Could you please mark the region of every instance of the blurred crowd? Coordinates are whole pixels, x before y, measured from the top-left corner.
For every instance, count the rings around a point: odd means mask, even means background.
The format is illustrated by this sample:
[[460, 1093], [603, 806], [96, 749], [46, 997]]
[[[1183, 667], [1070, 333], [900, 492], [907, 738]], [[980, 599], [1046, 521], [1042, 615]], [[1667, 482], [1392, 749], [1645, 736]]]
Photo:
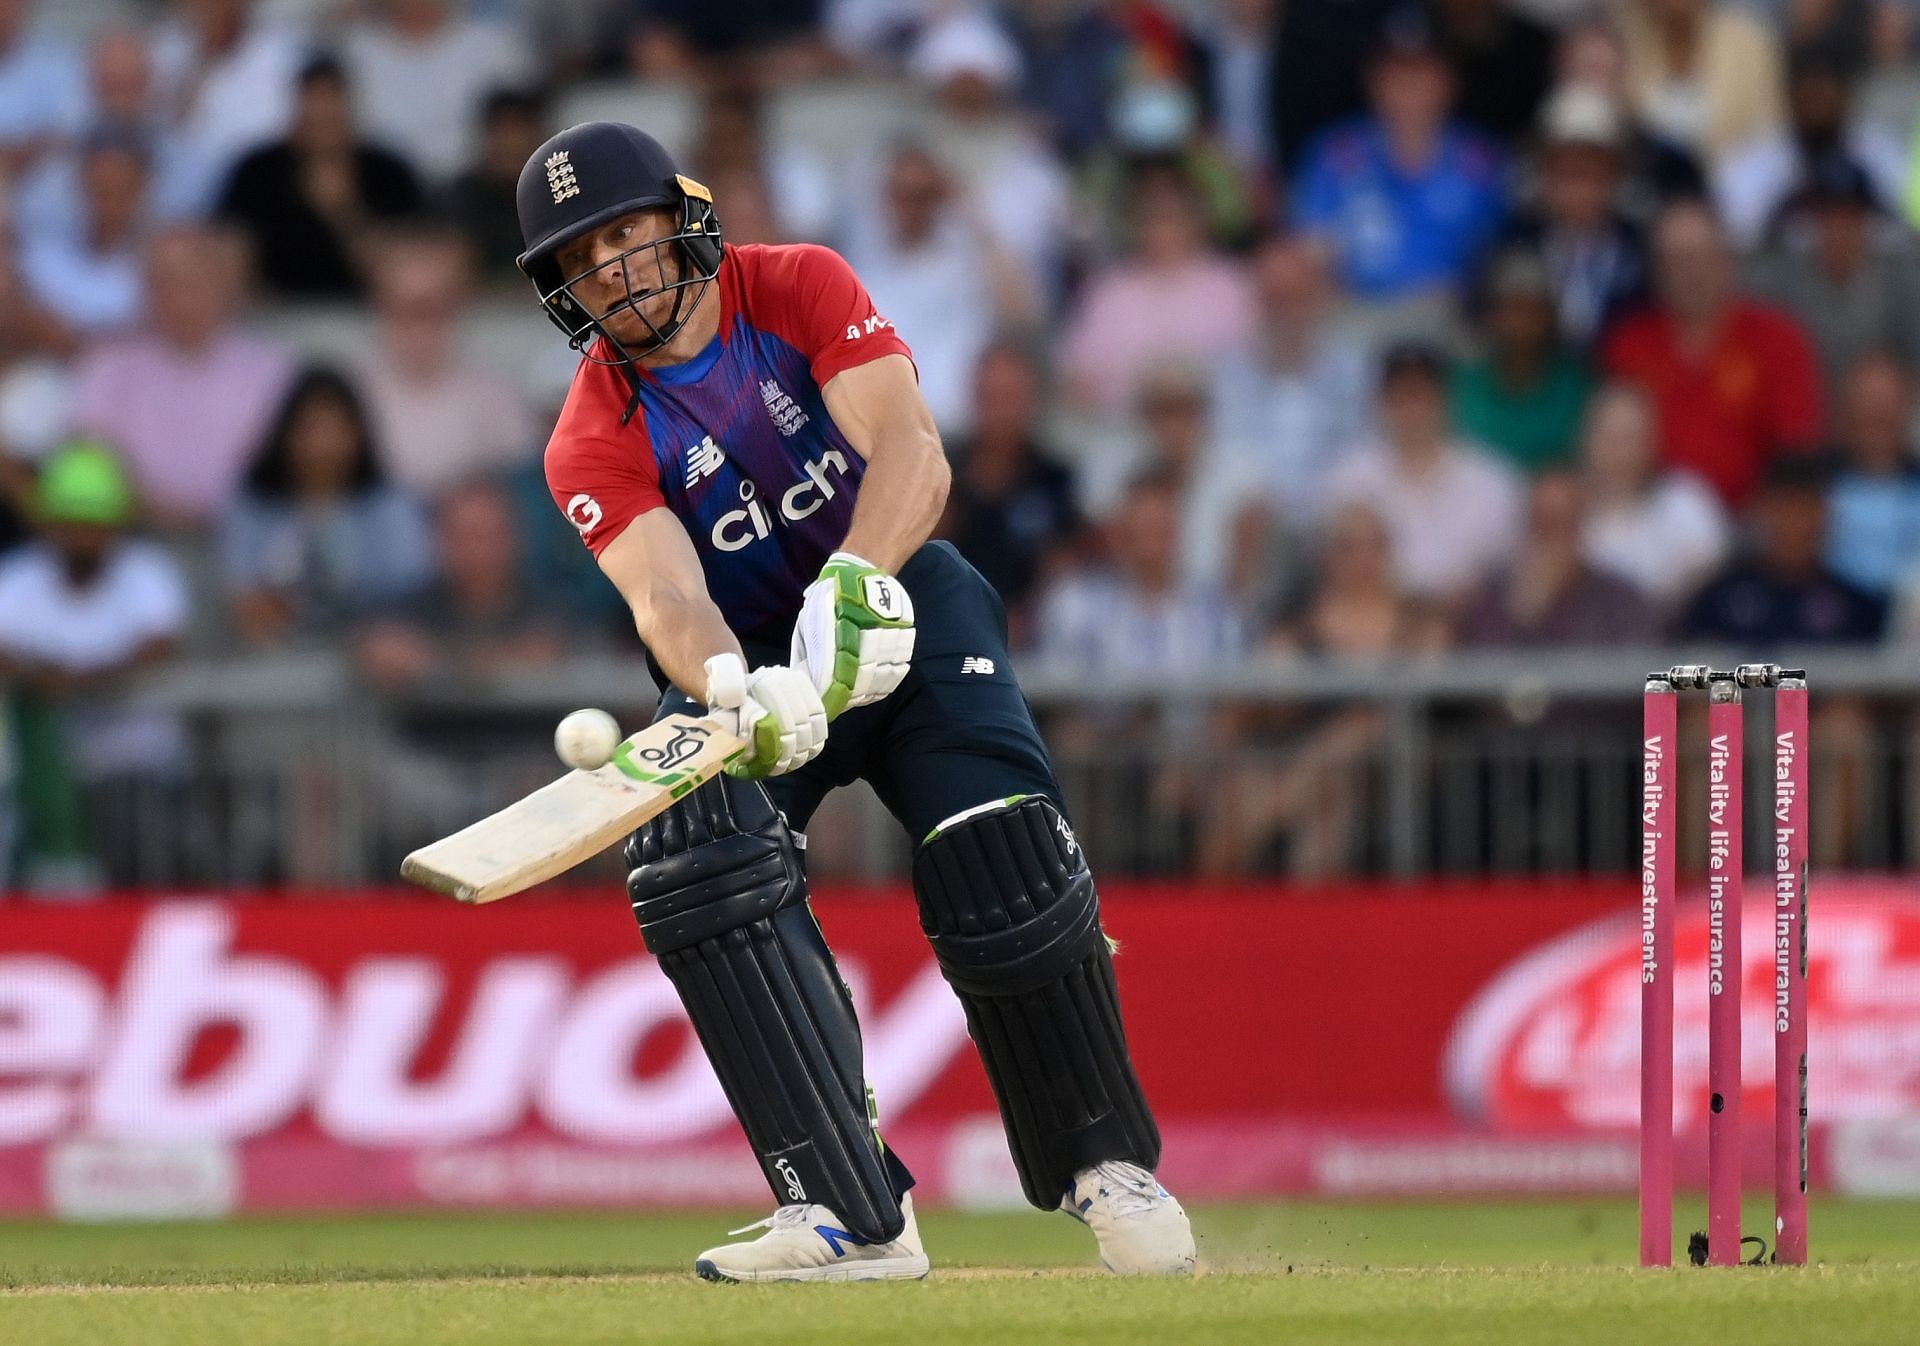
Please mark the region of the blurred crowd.
[[[186, 769], [180, 726], [100, 696], [126, 675], [185, 653], [343, 648], [369, 687], [395, 692], [634, 643], [629, 621], [544, 493], [539, 458], [568, 365], [515, 269], [514, 178], [580, 90], [674, 91], [695, 115], [677, 134], [733, 242], [821, 241], [843, 252], [911, 346], [956, 469], [942, 529], [1000, 588], [1019, 645], [1043, 658], [1163, 677], [1268, 652], [1380, 661], [1440, 650], [1693, 642], [1743, 650], [1920, 640], [1920, 482], [1914, 454], [1920, 350], [1920, 5], [1911, 0], [1022, 0], [259, 0], [60, 6], [0, 0], [0, 683], [14, 692], [0, 775], [45, 798], [10, 814], [40, 853], [57, 853], [68, 783], [134, 770], [161, 781]], [[918, 114], [852, 157], [798, 94], [864, 90]], [[526, 349], [488, 364], [465, 338], [476, 310], [524, 304]], [[356, 314], [352, 341], [302, 341], [302, 314]], [[1379, 732], [1353, 719], [1317, 747]], [[1246, 838], [1213, 838], [1223, 869]]]

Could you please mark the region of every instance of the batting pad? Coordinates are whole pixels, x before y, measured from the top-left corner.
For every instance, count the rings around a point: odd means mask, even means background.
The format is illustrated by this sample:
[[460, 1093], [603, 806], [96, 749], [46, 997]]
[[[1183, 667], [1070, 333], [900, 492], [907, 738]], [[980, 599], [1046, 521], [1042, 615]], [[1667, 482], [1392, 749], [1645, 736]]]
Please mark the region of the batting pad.
[[639, 829], [627, 843], [628, 888], [644, 939], [676, 990], [779, 1203], [815, 1202], [829, 1207], [861, 1238], [884, 1243], [897, 1238], [905, 1226], [868, 1108], [860, 1036], [852, 1002], [808, 904], [804, 873], [797, 841], [760, 783], [720, 776]]
[[1102, 928], [1092, 876], [1065, 820], [1051, 800], [1036, 796], [964, 814], [932, 833], [915, 854], [913, 878], [923, 924], [943, 972], [963, 1003], [973, 1038], [994, 1088], [1025, 1195], [1037, 1208], [1056, 1209], [1079, 1169], [1120, 1158], [1153, 1170], [1160, 1158], [1161, 1140], [1128, 1056], [1111, 956]]

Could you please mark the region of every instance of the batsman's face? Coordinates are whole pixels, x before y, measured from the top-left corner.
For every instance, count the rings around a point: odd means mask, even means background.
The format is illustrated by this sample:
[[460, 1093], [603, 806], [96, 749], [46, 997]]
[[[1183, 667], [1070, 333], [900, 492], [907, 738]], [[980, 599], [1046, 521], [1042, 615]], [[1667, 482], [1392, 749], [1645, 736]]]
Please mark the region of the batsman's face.
[[642, 210], [623, 215], [558, 251], [557, 260], [563, 276], [575, 278], [571, 288], [576, 300], [586, 306], [608, 331], [624, 343], [644, 344], [652, 335], [648, 322], [660, 327], [669, 320], [675, 305], [675, 294], [662, 291], [682, 278], [683, 264], [676, 247], [650, 247], [677, 232], [670, 212], [663, 210]]

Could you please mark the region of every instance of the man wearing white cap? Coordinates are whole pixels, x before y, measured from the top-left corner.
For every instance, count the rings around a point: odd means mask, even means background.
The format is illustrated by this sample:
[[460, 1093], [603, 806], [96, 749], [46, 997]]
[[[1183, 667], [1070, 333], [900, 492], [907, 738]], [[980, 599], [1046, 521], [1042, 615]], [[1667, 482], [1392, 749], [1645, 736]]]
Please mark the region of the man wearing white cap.
[[1537, 252], [1546, 264], [1561, 335], [1572, 348], [1591, 348], [1606, 323], [1626, 306], [1644, 296], [1647, 282], [1646, 241], [1620, 208], [1629, 130], [1622, 107], [1597, 89], [1569, 83], [1551, 95], [1542, 115], [1538, 202], [1533, 212], [1518, 219], [1509, 231], [1509, 241]]

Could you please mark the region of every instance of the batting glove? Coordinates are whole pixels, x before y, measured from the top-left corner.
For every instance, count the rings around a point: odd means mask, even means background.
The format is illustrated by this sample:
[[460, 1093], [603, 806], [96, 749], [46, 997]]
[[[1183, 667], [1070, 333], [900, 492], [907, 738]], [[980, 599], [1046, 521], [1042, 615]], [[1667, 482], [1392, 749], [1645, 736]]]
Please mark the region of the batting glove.
[[909, 669], [915, 639], [913, 602], [901, 582], [874, 565], [843, 551], [831, 555], [817, 580], [807, 587], [792, 639], [791, 663], [809, 674], [831, 721], [845, 710], [877, 702], [897, 687]]
[[752, 779], [785, 774], [805, 764], [823, 751], [828, 733], [828, 718], [819, 693], [805, 671], [788, 666], [766, 666], [748, 673], [743, 658], [730, 652], [710, 658], [705, 665], [709, 716], [748, 743], [748, 755], [726, 768], [731, 775]]

